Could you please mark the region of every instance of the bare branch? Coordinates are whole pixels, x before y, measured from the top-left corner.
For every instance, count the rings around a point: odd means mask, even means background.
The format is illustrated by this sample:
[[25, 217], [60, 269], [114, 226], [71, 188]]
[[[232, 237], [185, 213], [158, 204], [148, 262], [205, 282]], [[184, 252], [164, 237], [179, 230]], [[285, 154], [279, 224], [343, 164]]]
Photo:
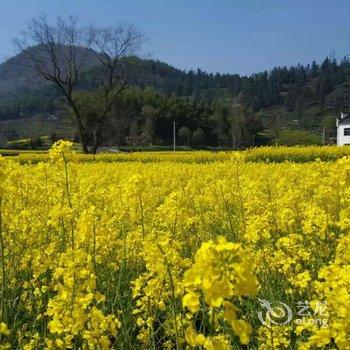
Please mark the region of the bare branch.
[[[23, 64], [35, 70], [42, 78], [55, 84], [59, 89], [74, 113], [80, 138], [84, 151], [88, 153], [88, 134], [93, 134], [94, 141], [91, 147], [94, 153], [101, 142], [101, 132], [106, 120], [110, 115], [115, 99], [127, 86], [127, 70], [123, 58], [135, 53], [140, 47], [143, 42], [143, 35], [134, 26], [121, 26], [104, 28], [95, 26], [83, 27], [78, 25], [77, 18], [71, 16], [67, 19], [57, 18], [56, 23], [52, 25], [48, 22], [47, 17], [43, 15], [33, 19], [28, 23], [27, 30], [21, 34], [21, 38], [16, 40], [15, 44], [22, 54]], [[89, 130], [89, 126], [84, 122], [84, 116], [79, 106], [76, 93], [81, 72], [87, 68], [98, 65], [94, 73], [99, 75], [98, 80], [104, 96], [104, 105], [97, 118], [94, 130]]]

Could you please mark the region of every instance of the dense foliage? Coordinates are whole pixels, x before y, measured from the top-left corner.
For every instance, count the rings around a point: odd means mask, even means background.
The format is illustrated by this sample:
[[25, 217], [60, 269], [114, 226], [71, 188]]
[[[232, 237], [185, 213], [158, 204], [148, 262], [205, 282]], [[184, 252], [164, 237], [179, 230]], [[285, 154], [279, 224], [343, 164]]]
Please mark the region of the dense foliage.
[[[338, 62], [333, 58], [326, 58], [320, 65], [315, 62], [307, 66], [277, 67], [268, 72], [262, 72], [248, 76], [240, 76], [236, 74], [213, 74], [199, 70], [186, 72], [178, 70], [162, 62], [150, 60], [142, 60], [135, 57], [127, 59], [130, 84], [136, 88], [126, 93], [122, 100], [123, 108], [113, 115], [119, 131], [115, 133], [116, 140], [105, 135], [105, 143], [116, 142], [120, 144], [157, 142], [168, 144], [171, 138], [172, 120], [177, 121], [178, 128], [185, 127], [190, 129], [190, 137], [181, 138], [181, 142], [199, 146], [203, 144], [215, 146], [244, 147], [276, 140], [284, 144], [290, 144], [294, 138], [295, 130], [307, 130], [311, 135], [297, 135], [298, 143], [311, 143], [320, 142], [320, 131], [325, 130], [326, 140], [335, 135], [335, 118], [341, 111], [345, 112], [349, 111], [350, 89], [349, 81], [350, 73], [350, 63], [347, 57]], [[36, 84], [34, 90], [24, 82], [31, 78], [20, 80], [22, 86], [8, 91], [3, 87], [12, 86], [12, 81], [4, 71], [9, 70], [9, 62], [0, 66], [0, 90], [4, 91], [0, 97], [0, 119], [30, 118], [42, 115], [63, 119], [67, 114], [57, 91], [48, 85]], [[79, 88], [86, 94], [90, 91], [90, 100], [98, 93], [99, 85], [96, 77], [99, 67], [90, 66], [80, 75]], [[12, 140], [23, 135], [16, 133], [15, 122], [1, 131], [0, 139]], [[292, 129], [294, 133], [280, 139], [280, 134], [286, 129]], [[62, 136], [72, 136], [69, 127], [65, 126]], [[47, 136], [54, 132], [54, 126], [47, 126]], [[154, 89], [153, 95], [158, 97], [150, 99], [150, 86]], [[22, 76], [33, 74], [22, 70]], [[85, 104], [87, 99], [85, 95], [82, 100]], [[148, 135], [153, 127], [153, 136]], [[116, 101], [116, 105], [120, 106], [121, 101]]]
[[[102, 160], [82, 163], [69, 149], [70, 143], [58, 142], [49, 153], [50, 162], [30, 165], [0, 158], [0, 266], [1, 295], [0, 316], [0, 348], [43, 349], [115, 349], [183, 349], [202, 348], [208, 350], [249, 349], [348, 349], [350, 329], [349, 172], [349, 160], [300, 164], [284, 163], [278, 164], [246, 163], [240, 153], [232, 153], [222, 161], [205, 164], [170, 162], [171, 153], [161, 162], [106, 163]], [[289, 318], [281, 302], [288, 306], [293, 317]], [[300, 315], [300, 305], [305, 313]]]

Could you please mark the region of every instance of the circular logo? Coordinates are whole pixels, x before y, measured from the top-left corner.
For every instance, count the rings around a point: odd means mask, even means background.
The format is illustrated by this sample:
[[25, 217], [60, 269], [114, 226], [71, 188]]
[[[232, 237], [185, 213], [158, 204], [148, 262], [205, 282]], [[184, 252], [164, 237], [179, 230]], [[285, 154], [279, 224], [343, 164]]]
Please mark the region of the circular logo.
[[261, 323], [266, 326], [277, 325], [284, 325], [290, 323], [292, 319], [293, 315], [291, 308], [286, 304], [282, 302], [278, 302], [276, 306], [272, 306], [270, 302], [264, 299], [258, 299], [261, 305], [265, 310], [258, 313], [258, 317]]

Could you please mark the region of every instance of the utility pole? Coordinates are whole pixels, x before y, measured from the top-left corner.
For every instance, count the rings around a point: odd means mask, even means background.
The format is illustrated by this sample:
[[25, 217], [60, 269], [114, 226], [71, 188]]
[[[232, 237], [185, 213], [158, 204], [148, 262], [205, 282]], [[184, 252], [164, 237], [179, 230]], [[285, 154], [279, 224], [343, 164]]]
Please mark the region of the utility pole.
[[177, 122], [173, 121], [173, 149], [175, 153], [176, 151], [176, 123]]
[[323, 146], [325, 143], [325, 129], [322, 129], [321, 134], [321, 140]]

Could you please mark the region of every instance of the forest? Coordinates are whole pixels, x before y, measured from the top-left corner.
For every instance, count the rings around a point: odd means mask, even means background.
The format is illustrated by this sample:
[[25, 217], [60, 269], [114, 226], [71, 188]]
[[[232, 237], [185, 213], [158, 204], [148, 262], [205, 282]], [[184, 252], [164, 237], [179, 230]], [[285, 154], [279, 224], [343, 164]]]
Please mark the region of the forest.
[[[271, 70], [245, 76], [234, 74], [209, 73], [201, 70], [182, 71], [160, 61], [129, 56], [122, 59], [128, 68], [128, 87], [114, 99], [108, 122], [103, 127], [102, 145], [126, 146], [171, 145], [174, 122], [176, 123], [178, 144], [191, 147], [206, 147], [241, 148], [264, 144], [314, 144], [331, 141], [335, 133], [335, 118], [341, 111], [346, 112], [350, 110], [350, 61], [348, 57], [338, 60], [334, 57], [327, 57], [323, 62], [287, 67], [276, 67]], [[57, 88], [36, 76], [34, 72], [18, 64], [20, 54], [0, 65], [0, 141], [3, 147], [10, 141], [23, 138], [46, 136], [53, 140], [64, 137], [78, 140], [78, 136], [71, 126], [71, 111], [65, 104]], [[79, 76], [76, 95], [84, 115], [86, 125], [93, 124], [102, 102], [101, 87], [96, 77], [100, 67], [92, 60]], [[42, 121], [43, 128], [30, 127], [34, 121]], [[325, 136], [323, 141], [319, 134], [323, 132]]]

